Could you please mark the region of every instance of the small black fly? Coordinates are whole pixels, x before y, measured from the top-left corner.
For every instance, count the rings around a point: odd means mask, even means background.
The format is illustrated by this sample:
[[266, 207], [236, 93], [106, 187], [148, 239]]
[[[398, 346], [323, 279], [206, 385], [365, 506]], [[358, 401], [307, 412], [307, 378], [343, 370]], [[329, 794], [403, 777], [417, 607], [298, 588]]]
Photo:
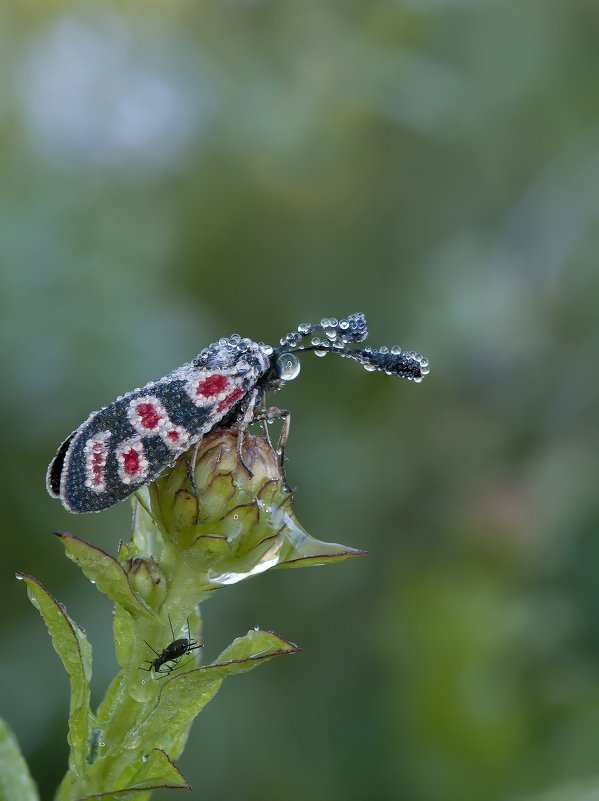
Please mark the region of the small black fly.
[[[156, 655], [156, 659], [152, 660], [146, 660], [150, 667], [140, 667], [140, 669], [150, 672], [153, 670], [156, 674], [169, 675], [177, 666], [181, 658], [204, 646], [197, 641], [193, 641], [189, 638], [184, 638], [174, 639], [174, 633], [171, 620], [169, 615], [169, 622], [173, 639], [159, 654], [147, 641], [145, 641], [148, 646]], [[188, 636], [190, 632], [189, 620], [187, 620], [187, 626]]]

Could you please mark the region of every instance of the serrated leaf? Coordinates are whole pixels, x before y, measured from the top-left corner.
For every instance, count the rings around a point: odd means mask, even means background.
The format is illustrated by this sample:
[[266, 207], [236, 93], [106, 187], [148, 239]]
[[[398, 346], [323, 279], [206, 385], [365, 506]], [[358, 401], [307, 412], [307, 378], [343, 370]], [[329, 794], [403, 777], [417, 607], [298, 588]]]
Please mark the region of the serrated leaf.
[[121, 789], [89, 795], [76, 800], [79, 801], [92, 801], [92, 799], [102, 799], [102, 801], [125, 801], [130, 798], [139, 801], [149, 799], [151, 791], [161, 789], [180, 789], [191, 790], [191, 786], [186, 781], [178, 769], [162, 749], [152, 749], [143, 760], [125, 787]]
[[21, 752], [15, 736], [7, 724], [0, 718], [0, 801], [39, 801], [39, 796], [37, 790]]
[[37, 579], [19, 572], [18, 577], [25, 581], [30, 599], [42, 616], [52, 640], [53, 645], [69, 677], [70, 685], [69, 743], [71, 747], [71, 759], [79, 772], [83, 772], [88, 749], [89, 727], [89, 706], [90, 694], [89, 683], [91, 676], [91, 646], [82, 630], [68, 616], [65, 608]]
[[268, 660], [276, 656], [291, 654], [301, 652], [301, 649], [273, 632], [259, 629], [252, 629], [245, 636], [237, 638], [220, 654], [216, 661], [207, 667], [220, 669], [227, 675], [243, 672], [253, 669], [256, 663], [262, 660]]
[[129, 582], [127, 575], [119, 562], [106, 552], [90, 544], [79, 538], [64, 532], [55, 532], [64, 545], [67, 556], [79, 566], [87, 577], [96, 584], [99, 590], [125, 609], [135, 618], [151, 616], [151, 612], [134, 592]]
[[141, 740], [146, 746], [163, 747], [176, 758], [182, 749], [189, 726], [195, 717], [214, 696], [227, 676], [249, 671], [258, 665], [275, 657], [296, 653], [301, 649], [272, 632], [252, 629], [246, 636], [236, 639], [221, 655], [218, 660], [210, 665], [185, 672], [165, 681], [157, 697], [155, 705], [143, 722], [130, 735], [133, 741]]

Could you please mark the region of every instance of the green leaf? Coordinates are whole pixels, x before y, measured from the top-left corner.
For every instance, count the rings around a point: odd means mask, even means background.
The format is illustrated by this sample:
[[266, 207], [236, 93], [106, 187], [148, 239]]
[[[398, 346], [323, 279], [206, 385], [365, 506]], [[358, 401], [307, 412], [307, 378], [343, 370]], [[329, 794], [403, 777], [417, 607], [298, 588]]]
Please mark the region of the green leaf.
[[207, 667], [207, 669], [219, 668], [226, 675], [243, 672], [253, 669], [259, 661], [268, 660], [276, 656], [299, 653], [302, 649], [273, 632], [259, 629], [252, 629], [245, 636], [235, 639], [219, 656], [216, 661]]
[[17, 577], [25, 581], [30, 599], [42, 616], [52, 640], [53, 646], [61, 660], [70, 680], [70, 707], [68, 740], [71, 747], [71, 760], [79, 773], [83, 773], [88, 749], [90, 711], [89, 706], [90, 694], [89, 683], [91, 676], [91, 647], [83, 631], [69, 618], [63, 605], [36, 579], [26, 574], [17, 573]]
[[96, 717], [99, 722], [105, 722], [109, 720], [114, 706], [122, 690], [125, 673], [121, 670], [114, 678], [111, 682], [105, 694], [96, 711]]
[[131, 540], [127, 543], [123, 542], [119, 543], [118, 558], [121, 563], [130, 557], [153, 556], [159, 560], [162, 550], [162, 536], [159, 528], [149, 512], [151, 506], [150, 497], [150, 489], [147, 485], [139, 489], [132, 497], [133, 520]]
[[132, 618], [121, 606], [117, 604], [114, 609], [114, 615], [113, 622], [115, 649], [118, 664], [122, 667], [126, 667], [129, 665], [135, 641], [135, 627]]
[[83, 797], [76, 801], [92, 801], [92, 799], [103, 799], [103, 801], [125, 801], [130, 798], [139, 801], [144, 801], [149, 798], [152, 790], [165, 789], [182, 789], [191, 790], [191, 786], [186, 781], [178, 769], [162, 749], [152, 749], [137, 767], [126, 787]]
[[28, 767], [21, 753], [15, 736], [6, 723], [0, 718], [0, 801], [39, 801], [38, 792], [29, 772]]
[[138, 728], [130, 732], [129, 736], [132, 742], [142, 741], [146, 748], [150, 746], [163, 748], [176, 758], [182, 750], [189, 727], [194, 718], [214, 696], [227, 676], [249, 671], [258, 665], [275, 657], [300, 652], [298, 647], [270, 631], [252, 630], [246, 636], [236, 639], [220, 656], [218, 660], [210, 665], [185, 672], [165, 681], [160, 690], [154, 706]]
[[79, 566], [87, 577], [97, 585], [98, 589], [129, 612], [134, 618], [147, 617], [151, 616], [151, 612], [134, 592], [129, 582], [127, 575], [119, 562], [106, 552], [90, 544], [79, 538], [64, 532], [55, 532], [64, 545], [67, 556]]

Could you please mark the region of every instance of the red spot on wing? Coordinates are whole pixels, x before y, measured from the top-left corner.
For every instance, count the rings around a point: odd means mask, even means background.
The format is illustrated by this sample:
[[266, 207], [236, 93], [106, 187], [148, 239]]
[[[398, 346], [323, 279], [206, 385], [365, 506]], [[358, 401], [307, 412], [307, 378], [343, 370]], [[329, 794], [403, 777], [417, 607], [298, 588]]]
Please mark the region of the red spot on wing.
[[139, 416], [142, 426], [146, 429], [150, 430], [155, 429], [159, 422], [160, 422], [161, 416], [156, 409], [151, 403], [142, 403], [137, 406], [137, 413]]
[[92, 455], [91, 471], [92, 475], [91, 478], [93, 486], [99, 486], [102, 482], [105, 462], [105, 458], [102, 453], [94, 452]]
[[218, 411], [222, 411], [226, 409], [231, 406], [245, 394], [244, 390], [240, 388], [237, 388], [230, 393], [218, 404], [217, 409]]
[[140, 456], [139, 452], [132, 448], [123, 452], [123, 469], [125, 473], [131, 476], [135, 475], [140, 470]]
[[177, 442], [179, 439], [179, 435], [177, 431], [176, 430], [172, 430], [167, 433], [167, 435], [168, 439], [173, 442]]
[[105, 472], [108, 449], [107, 441], [111, 433], [106, 431], [100, 432], [88, 439], [84, 446], [85, 462], [85, 486], [96, 492], [103, 492], [105, 488]]
[[196, 394], [206, 397], [213, 397], [223, 391], [229, 385], [229, 379], [222, 375], [216, 374], [207, 377], [199, 382], [196, 389]]

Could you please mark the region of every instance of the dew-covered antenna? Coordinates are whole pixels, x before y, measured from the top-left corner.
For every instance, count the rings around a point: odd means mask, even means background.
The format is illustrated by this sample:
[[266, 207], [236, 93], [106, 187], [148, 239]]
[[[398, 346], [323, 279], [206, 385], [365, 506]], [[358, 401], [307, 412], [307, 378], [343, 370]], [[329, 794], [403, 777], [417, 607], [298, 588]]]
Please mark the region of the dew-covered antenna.
[[[346, 358], [350, 358], [362, 365], [368, 371], [380, 371], [390, 375], [396, 375], [418, 383], [429, 373], [429, 361], [414, 351], [404, 352], [399, 346], [374, 348], [348, 348], [348, 344], [363, 342], [368, 336], [366, 319], [363, 313], [355, 313], [339, 321], [335, 318], [324, 318], [317, 324], [300, 324], [295, 331], [288, 334], [280, 340], [280, 347], [274, 352], [282, 358], [285, 353], [295, 353], [312, 351], [321, 358], [331, 352]], [[299, 347], [299, 343], [306, 338], [317, 333], [324, 333], [324, 337], [312, 336], [311, 344]]]
[[[339, 321], [335, 318], [323, 318], [319, 323], [313, 324], [301, 323], [295, 331], [289, 333], [280, 340], [280, 346], [276, 351], [283, 352], [289, 348], [295, 348], [300, 341], [313, 334], [320, 332], [325, 334], [329, 343], [339, 339], [344, 343], [362, 342], [368, 337], [368, 330], [365, 315], [361, 313], [354, 313]], [[301, 348], [306, 351], [309, 348]]]

